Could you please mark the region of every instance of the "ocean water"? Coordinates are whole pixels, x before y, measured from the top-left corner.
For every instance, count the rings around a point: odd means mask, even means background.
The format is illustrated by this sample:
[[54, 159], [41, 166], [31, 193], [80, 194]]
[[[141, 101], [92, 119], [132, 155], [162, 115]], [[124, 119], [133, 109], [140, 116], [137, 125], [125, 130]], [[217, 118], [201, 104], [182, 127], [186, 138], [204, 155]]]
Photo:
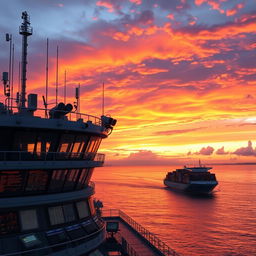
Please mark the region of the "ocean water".
[[256, 255], [256, 165], [239, 165], [235, 166], [227, 165], [221, 166], [214, 166], [211, 172], [215, 173], [219, 184], [215, 189], [212, 197], [194, 197], [172, 191], [165, 187], [162, 181], [167, 171], [170, 171], [181, 166], [142, 166], [104, 167], [95, 169], [92, 179], [96, 185], [96, 192], [95, 197], [103, 202], [105, 208], [121, 209], [139, 223], [156, 235], [179, 253], [185, 256], [199, 256], [203, 255], [212, 256], [251, 256]]

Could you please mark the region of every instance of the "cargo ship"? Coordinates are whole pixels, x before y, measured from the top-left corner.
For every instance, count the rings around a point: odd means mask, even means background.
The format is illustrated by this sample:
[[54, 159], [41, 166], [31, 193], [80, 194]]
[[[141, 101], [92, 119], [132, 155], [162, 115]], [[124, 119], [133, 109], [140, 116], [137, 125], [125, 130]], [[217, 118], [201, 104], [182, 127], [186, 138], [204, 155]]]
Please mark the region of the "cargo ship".
[[[113, 117], [103, 115], [99, 117], [81, 113], [70, 104], [56, 101], [55, 107], [48, 109], [49, 101], [44, 102], [45, 108], [37, 108], [37, 94], [26, 95], [27, 52], [28, 38], [33, 32], [27, 12], [22, 12], [23, 21], [19, 31], [22, 36], [21, 90], [14, 99], [10, 80], [11, 72], [3, 72], [2, 78], [5, 98], [0, 106], [0, 256], [36, 255], [59, 256], [67, 255], [78, 256], [107, 256], [112, 255], [139, 256], [177, 256], [178, 254], [153, 234], [144, 228], [120, 210], [115, 210], [102, 211], [103, 204], [98, 200], [94, 200], [95, 186], [91, 179], [95, 167], [100, 167], [104, 164], [105, 155], [98, 152], [102, 139], [106, 139], [111, 133], [117, 121]], [[10, 37], [7, 33], [6, 40], [10, 42], [10, 49], [12, 48]]]
[[211, 167], [202, 166], [200, 162], [198, 167], [190, 167], [184, 166], [184, 168], [180, 169], [176, 169], [175, 171], [169, 172], [166, 175], [163, 182], [168, 187], [175, 190], [180, 191], [191, 194], [210, 194], [213, 190], [218, 184], [215, 174], [214, 174], [208, 171], [213, 168]]

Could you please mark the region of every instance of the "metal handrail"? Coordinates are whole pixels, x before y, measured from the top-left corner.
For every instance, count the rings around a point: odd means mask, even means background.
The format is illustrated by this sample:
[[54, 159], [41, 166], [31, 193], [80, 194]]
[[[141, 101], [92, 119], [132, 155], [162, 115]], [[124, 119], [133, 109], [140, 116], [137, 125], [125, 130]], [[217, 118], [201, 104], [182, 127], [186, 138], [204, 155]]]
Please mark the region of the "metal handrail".
[[[119, 234], [121, 233], [118, 233], [117, 236], [114, 237], [118, 238], [120, 245], [121, 243], [122, 248], [125, 252], [126, 253], [130, 256], [140, 256], [136, 250], [132, 247], [124, 237]], [[125, 241], [126, 243], [126, 245], [124, 249], [123, 247], [123, 243], [121, 242]]]
[[26, 253], [29, 253], [34, 252], [32, 253], [38, 252], [43, 250], [47, 250], [48, 251], [50, 249], [61, 246], [71, 246], [69, 245], [73, 243], [85, 239], [87, 240], [90, 237], [95, 235], [101, 232], [105, 227], [106, 226], [102, 226], [100, 229], [95, 232], [90, 234], [86, 236], [85, 236], [75, 239], [69, 241], [56, 244], [42, 247], [28, 250], [5, 254], [0, 254], [0, 256], [9, 256], [22, 255]]
[[18, 151], [0, 151], [0, 161], [31, 161], [35, 160], [44, 161], [52, 161], [73, 160], [83, 160], [96, 161], [104, 163], [105, 159], [105, 155], [100, 153], [89, 153], [87, 152], [83, 153], [61, 152], [38, 152]]
[[155, 235], [149, 231], [139, 224], [126, 214], [120, 210], [116, 209], [109, 209], [108, 211], [107, 209], [108, 215], [106, 215], [106, 210], [103, 210], [103, 217], [119, 217], [126, 223], [130, 226], [152, 245], [164, 255], [169, 256], [179, 256], [179, 254], [162, 241]]
[[[76, 111], [72, 111], [65, 115], [67, 117], [69, 121], [76, 121], [80, 119], [83, 119], [84, 122], [92, 122], [93, 124], [101, 126], [102, 124], [102, 122], [100, 118], [95, 116], [83, 113], [75, 112]], [[36, 112], [40, 112], [39, 115], [40, 116], [44, 116], [46, 119], [47, 117], [47, 113], [48, 113], [50, 109], [42, 108], [38, 108], [37, 107]], [[19, 109], [18, 107], [14, 106], [11, 107], [14, 109]], [[11, 114], [12, 113], [12, 109], [11, 112], [8, 112], [7, 110], [7, 114]], [[65, 111], [58, 110], [59, 112], [63, 112], [67, 113]], [[41, 113], [43, 114], [40, 114]]]

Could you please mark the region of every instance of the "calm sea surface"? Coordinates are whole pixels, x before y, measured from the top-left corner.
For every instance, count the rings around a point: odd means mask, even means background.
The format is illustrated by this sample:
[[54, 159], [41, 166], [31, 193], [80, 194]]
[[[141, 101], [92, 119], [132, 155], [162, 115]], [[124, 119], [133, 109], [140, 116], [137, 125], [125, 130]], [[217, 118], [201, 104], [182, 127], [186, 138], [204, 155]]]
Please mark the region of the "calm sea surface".
[[256, 165], [242, 165], [240, 166], [214, 166], [212, 171], [216, 174], [219, 184], [215, 189], [213, 197], [193, 197], [180, 193], [176, 193], [168, 189], [163, 185], [162, 181], [165, 176], [166, 172], [174, 169], [179, 166], [162, 166], [110, 167], [96, 168], [92, 179], [96, 185], [96, 198], [104, 202], [104, 208], [110, 208], [121, 209], [131, 217], [157, 236], [178, 252], [185, 256], [215, 255], [236, 256], [240, 256], [245, 255], [252, 256], [256, 255]]

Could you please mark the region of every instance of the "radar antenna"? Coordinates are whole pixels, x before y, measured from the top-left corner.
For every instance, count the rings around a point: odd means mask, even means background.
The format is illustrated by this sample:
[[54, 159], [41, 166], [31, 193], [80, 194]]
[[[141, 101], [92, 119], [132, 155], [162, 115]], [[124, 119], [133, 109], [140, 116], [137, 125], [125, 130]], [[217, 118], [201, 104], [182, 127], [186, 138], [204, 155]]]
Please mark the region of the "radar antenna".
[[26, 11], [24, 12], [22, 12], [22, 16], [23, 22], [21, 25], [19, 29], [19, 32], [22, 36], [22, 59], [21, 63], [22, 67], [21, 78], [21, 102], [20, 109], [22, 109], [26, 108], [26, 104], [25, 106], [26, 100], [26, 80], [27, 80], [26, 76], [27, 56], [27, 49], [28, 45], [27, 40], [28, 40], [28, 36], [32, 35], [33, 31], [31, 25], [30, 27], [30, 22], [29, 17]]

